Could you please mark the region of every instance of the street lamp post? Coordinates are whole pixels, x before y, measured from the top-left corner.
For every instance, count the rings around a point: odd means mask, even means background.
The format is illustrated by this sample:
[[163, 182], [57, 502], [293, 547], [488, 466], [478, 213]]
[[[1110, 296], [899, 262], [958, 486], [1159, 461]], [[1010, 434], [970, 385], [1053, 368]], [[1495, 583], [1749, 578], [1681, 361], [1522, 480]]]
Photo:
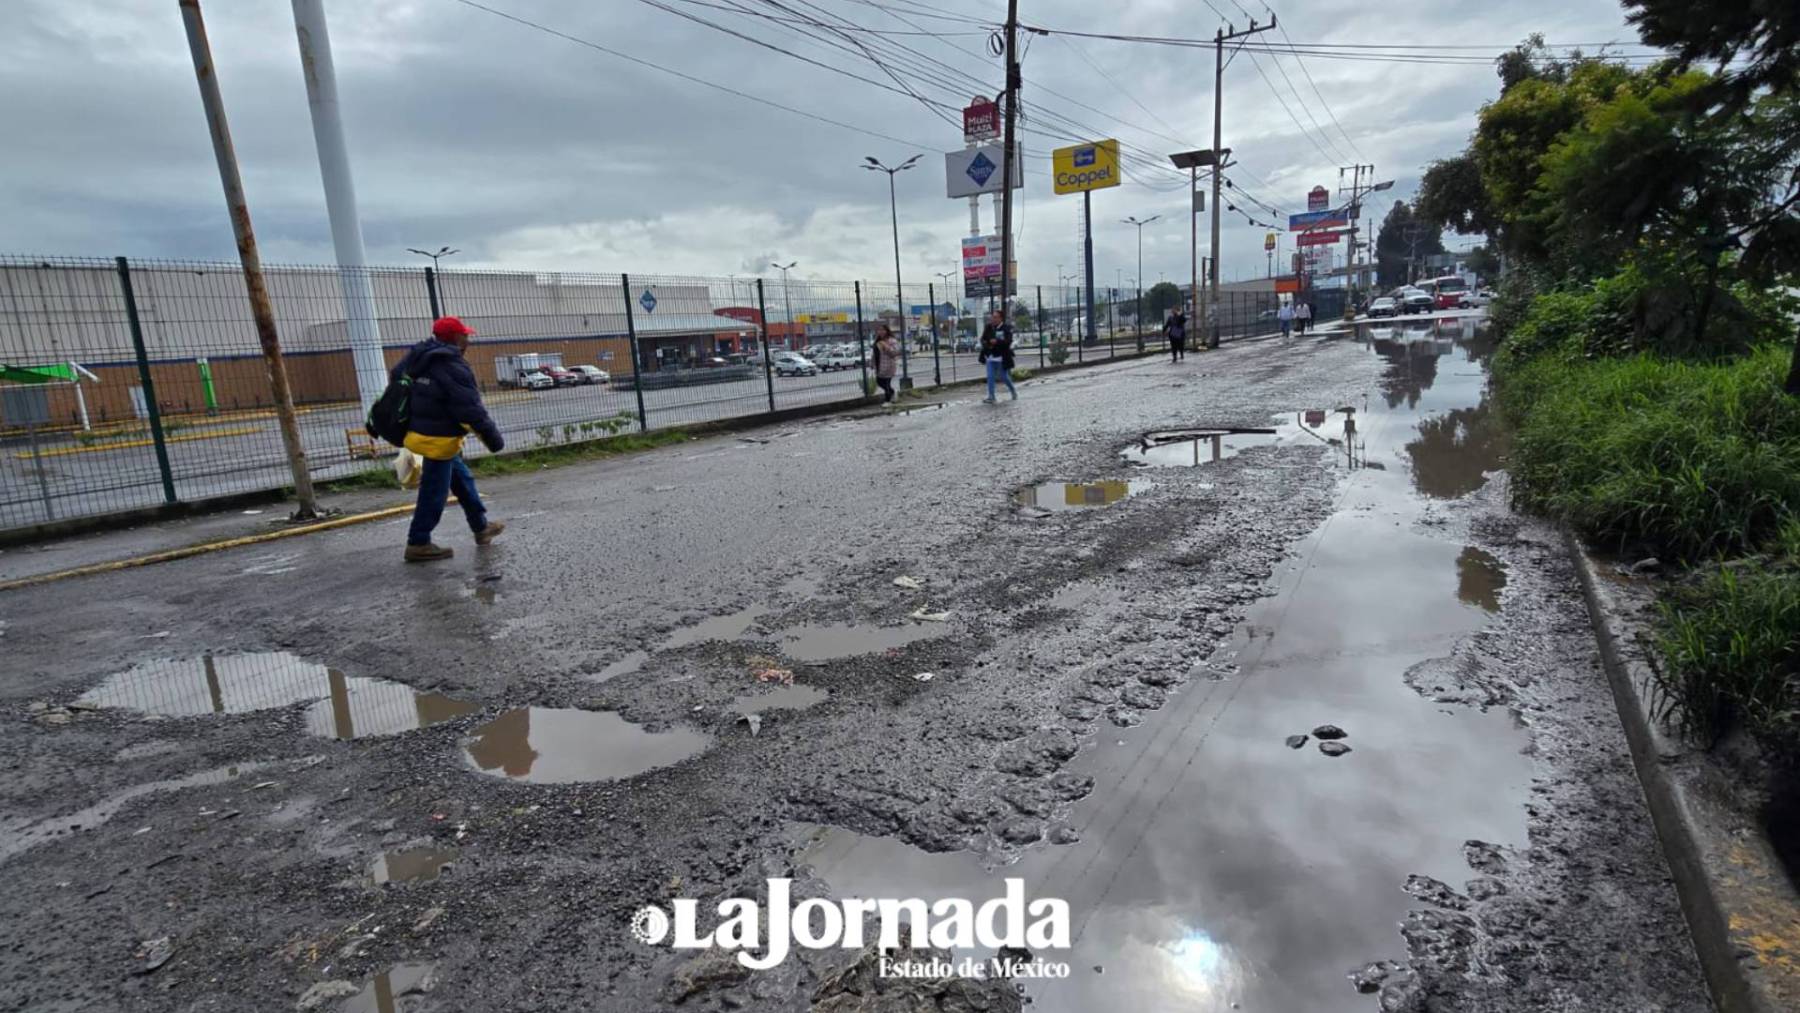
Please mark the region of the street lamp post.
[[[945, 272], [934, 272], [934, 276], [945, 282], [947, 296], [959, 290], [950, 284], [952, 280], [957, 278], [960, 272], [956, 270]], [[960, 320], [963, 310], [962, 299], [960, 295], [955, 295], [955, 301], [956, 311], [952, 318], [952, 329], [953, 333], [960, 325]], [[934, 330], [934, 349], [939, 338]], [[952, 355], [956, 354], [954, 340], [952, 344]], [[941, 374], [936, 381], [941, 384]], [[953, 357], [953, 380], [955, 374]]]
[[428, 293], [430, 300], [432, 317], [435, 319], [441, 315], [441, 309], [438, 288], [438, 263], [441, 258], [451, 256], [461, 252], [460, 249], [453, 249], [447, 246], [442, 246], [436, 252], [413, 248], [408, 248], [407, 252], [430, 258], [432, 262], [432, 268], [428, 274]]
[[894, 178], [897, 173], [912, 168], [923, 155], [916, 154], [896, 167], [889, 168], [872, 156], [865, 156], [865, 169], [884, 172], [889, 176], [890, 188], [890, 205], [895, 257], [897, 309], [902, 335], [901, 345], [902, 357], [902, 389], [910, 386], [909, 364], [905, 334], [906, 308], [902, 282], [897, 219], [897, 198]]
[[1149, 218], [1140, 220], [1133, 216], [1126, 218], [1123, 223], [1137, 227], [1138, 240], [1137, 244], [1138, 260], [1137, 308], [1136, 319], [1137, 348], [1140, 353], [1145, 350], [1145, 344], [1143, 326], [1143, 288], [1141, 280], [1143, 276], [1142, 265], [1142, 227], [1158, 219], [1161, 215], [1154, 215]]
[[793, 317], [791, 307], [791, 297], [789, 293], [788, 272], [797, 265], [797, 261], [791, 261], [787, 265], [772, 262], [770, 266], [780, 271], [783, 278], [783, 294], [787, 327], [785, 336], [789, 350], [793, 350]]

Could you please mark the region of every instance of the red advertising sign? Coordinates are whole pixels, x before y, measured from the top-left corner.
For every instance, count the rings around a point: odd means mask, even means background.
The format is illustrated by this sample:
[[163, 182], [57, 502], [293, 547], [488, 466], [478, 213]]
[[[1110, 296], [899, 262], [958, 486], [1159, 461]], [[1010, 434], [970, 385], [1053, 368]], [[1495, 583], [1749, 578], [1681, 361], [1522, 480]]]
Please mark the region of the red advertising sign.
[[1342, 231], [1303, 232], [1296, 237], [1296, 244], [1301, 247], [1333, 245], [1339, 242], [1346, 233]]
[[977, 98], [963, 110], [963, 119], [966, 142], [981, 142], [999, 137], [1001, 133], [1001, 111], [997, 104], [987, 98]]
[[1329, 193], [1324, 186], [1316, 186], [1308, 193], [1308, 211], [1318, 211], [1326, 209], [1329, 203]]

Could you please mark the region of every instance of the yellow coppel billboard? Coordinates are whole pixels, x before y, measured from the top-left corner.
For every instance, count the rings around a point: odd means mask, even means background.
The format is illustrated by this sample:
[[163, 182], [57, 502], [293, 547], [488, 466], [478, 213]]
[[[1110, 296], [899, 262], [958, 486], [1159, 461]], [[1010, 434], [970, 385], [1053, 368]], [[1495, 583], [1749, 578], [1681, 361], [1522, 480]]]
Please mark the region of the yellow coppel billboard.
[[1053, 153], [1054, 192], [1058, 194], [1075, 193], [1118, 186], [1122, 182], [1119, 164], [1119, 146], [1117, 140], [1109, 139], [1057, 149]]

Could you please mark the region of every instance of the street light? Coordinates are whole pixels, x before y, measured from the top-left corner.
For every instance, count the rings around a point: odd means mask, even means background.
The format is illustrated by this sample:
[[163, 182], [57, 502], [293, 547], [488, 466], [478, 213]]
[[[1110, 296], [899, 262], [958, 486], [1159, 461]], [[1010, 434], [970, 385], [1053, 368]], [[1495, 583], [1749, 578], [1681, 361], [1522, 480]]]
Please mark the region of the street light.
[[782, 272], [783, 281], [783, 293], [787, 327], [786, 339], [788, 349], [793, 350], [793, 317], [791, 309], [791, 298], [789, 294], [788, 271], [797, 265], [797, 260], [784, 265], [772, 262], [770, 266]]
[[440, 258], [451, 256], [461, 252], [460, 249], [453, 249], [444, 245], [434, 252], [415, 248], [408, 248], [407, 252], [430, 258], [433, 263], [434, 272], [436, 271]]
[[890, 205], [894, 242], [897, 308], [902, 334], [901, 346], [902, 356], [902, 388], [907, 387], [910, 375], [906, 341], [904, 336], [906, 315], [906, 308], [901, 279], [901, 270], [897, 218], [897, 200], [894, 177], [899, 172], [911, 168], [923, 155], [915, 154], [905, 162], [891, 169], [872, 156], [865, 156], [865, 169], [884, 172], [889, 176], [890, 188]]
[[442, 315], [439, 298], [437, 276], [439, 259], [459, 253], [460, 249], [453, 249], [445, 245], [434, 252], [408, 247], [408, 252], [430, 258], [433, 265], [427, 276], [427, 286], [431, 312], [434, 319]]
[[1139, 271], [1137, 289], [1136, 331], [1138, 351], [1143, 352], [1145, 348], [1143, 328], [1143, 287], [1141, 282], [1142, 274], [1142, 227], [1158, 219], [1161, 215], [1154, 215], [1149, 218], [1140, 220], [1133, 216], [1126, 218], [1123, 223], [1137, 227], [1138, 239], [1137, 246]]

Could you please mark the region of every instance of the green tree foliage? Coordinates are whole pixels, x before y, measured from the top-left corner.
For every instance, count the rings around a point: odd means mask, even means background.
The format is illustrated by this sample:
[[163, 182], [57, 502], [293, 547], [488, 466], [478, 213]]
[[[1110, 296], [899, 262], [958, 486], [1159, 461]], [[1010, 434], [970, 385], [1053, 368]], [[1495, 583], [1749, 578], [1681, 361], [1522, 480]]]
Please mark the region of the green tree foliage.
[[1624, 0], [1628, 21], [1638, 28], [1643, 43], [1676, 51], [1682, 66], [1709, 63], [1728, 70], [1721, 75], [1722, 99], [1729, 106], [1742, 107], [1760, 90], [1778, 94], [1800, 91], [1800, 6], [1784, 0]]
[[1472, 249], [1465, 259], [1466, 266], [1485, 282], [1500, 276], [1500, 260], [1489, 247], [1484, 245]]
[[1146, 312], [1153, 321], [1160, 318], [1164, 313], [1181, 305], [1183, 301], [1181, 290], [1176, 284], [1164, 281], [1152, 286], [1146, 293]]
[[1425, 170], [1412, 212], [1421, 220], [1464, 235], [1494, 234], [1502, 219], [1489, 204], [1479, 165], [1471, 153], [1465, 152], [1454, 157], [1433, 162]]
[[1426, 256], [1445, 252], [1440, 230], [1436, 226], [1418, 219], [1406, 202], [1396, 202], [1390, 209], [1379, 230], [1376, 241], [1377, 285], [1384, 289], [1403, 284], [1413, 279], [1413, 266], [1421, 264]]

